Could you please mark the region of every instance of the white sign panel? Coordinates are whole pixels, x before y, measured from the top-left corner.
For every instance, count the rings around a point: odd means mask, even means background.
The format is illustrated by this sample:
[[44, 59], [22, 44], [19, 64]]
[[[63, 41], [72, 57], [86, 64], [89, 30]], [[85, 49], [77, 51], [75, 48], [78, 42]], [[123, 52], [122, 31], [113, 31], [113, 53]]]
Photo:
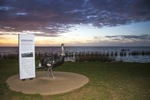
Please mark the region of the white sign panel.
[[35, 43], [34, 36], [35, 35], [29, 34], [19, 34], [19, 40], [18, 38], [19, 44], [19, 69], [20, 79], [33, 78], [35, 77], [35, 46], [34, 41]]

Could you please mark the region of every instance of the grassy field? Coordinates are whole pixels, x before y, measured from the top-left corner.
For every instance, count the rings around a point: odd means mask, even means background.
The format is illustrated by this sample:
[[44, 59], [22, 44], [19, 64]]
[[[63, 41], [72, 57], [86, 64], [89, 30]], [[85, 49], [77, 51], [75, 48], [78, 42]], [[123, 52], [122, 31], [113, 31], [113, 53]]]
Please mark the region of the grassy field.
[[6, 81], [9, 77], [13, 75], [18, 74], [18, 61], [16, 60], [12, 60], [6, 59], [8, 60], [0, 60], [0, 100], [150, 100], [150, 63], [141, 64], [139, 63], [117, 63], [91, 62], [80, 62], [76, 63], [68, 62], [65, 63], [61, 66], [54, 69], [55, 70], [70, 72], [72, 72], [82, 74], [86, 76], [90, 79], [89, 83], [83, 87], [77, 90], [72, 91], [68, 93], [58, 95], [42, 96], [38, 94], [33, 95], [29, 95], [18, 92], [11, 91], [8, 86], [7, 87]]

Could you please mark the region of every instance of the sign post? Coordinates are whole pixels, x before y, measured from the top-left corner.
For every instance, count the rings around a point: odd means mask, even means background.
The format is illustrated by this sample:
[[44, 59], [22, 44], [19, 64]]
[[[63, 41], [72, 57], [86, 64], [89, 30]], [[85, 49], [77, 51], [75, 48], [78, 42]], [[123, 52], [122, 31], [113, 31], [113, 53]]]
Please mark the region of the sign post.
[[35, 43], [34, 45], [35, 40], [34, 39], [34, 35], [32, 34], [20, 34], [18, 35], [19, 47], [19, 71], [20, 79], [22, 79], [23, 80], [28, 78], [31, 79], [35, 77]]

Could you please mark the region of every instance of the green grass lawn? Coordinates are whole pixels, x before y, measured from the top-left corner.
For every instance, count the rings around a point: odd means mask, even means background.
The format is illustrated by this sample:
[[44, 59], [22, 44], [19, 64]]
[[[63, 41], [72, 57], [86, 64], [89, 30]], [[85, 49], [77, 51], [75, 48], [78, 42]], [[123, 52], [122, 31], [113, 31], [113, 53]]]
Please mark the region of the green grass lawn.
[[9, 77], [13, 75], [18, 74], [18, 61], [16, 60], [12, 60], [6, 59], [8, 60], [0, 60], [0, 100], [150, 100], [150, 63], [144, 63], [146, 64], [138, 63], [117, 63], [91, 62], [80, 62], [76, 63], [68, 62], [65, 63], [61, 66], [55, 68], [54, 70], [57, 71], [61, 71], [72, 72], [82, 74], [88, 77], [90, 80], [88, 84], [81, 88], [64, 94], [46, 96], [42, 96], [38, 94], [32, 95], [24, 94], [19, 92], [15, 92], [10, 90], [6, 83], [6, 81]]

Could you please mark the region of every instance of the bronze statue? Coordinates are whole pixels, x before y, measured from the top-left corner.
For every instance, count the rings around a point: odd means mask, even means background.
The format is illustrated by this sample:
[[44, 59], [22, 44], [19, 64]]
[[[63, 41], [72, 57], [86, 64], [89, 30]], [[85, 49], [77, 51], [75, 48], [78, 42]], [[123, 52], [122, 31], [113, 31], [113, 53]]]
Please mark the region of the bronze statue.
[[51, 73], [53, 80], [55, 78], [53, 74], [52, 70], [54, 67], [62, 65], [64, 62], [65, 53], [64, 52], [64, 45], [62, 42], [61, 46], [61, 50], [62, 50], [60, 55], [54, 54], [56, 55], [49, 56], [45, 56], [40, 60], [39, 64], [39, 68], [43, 68], [47, 67], [48, 69], [47, 74], [49, 78], [50, 74]]

